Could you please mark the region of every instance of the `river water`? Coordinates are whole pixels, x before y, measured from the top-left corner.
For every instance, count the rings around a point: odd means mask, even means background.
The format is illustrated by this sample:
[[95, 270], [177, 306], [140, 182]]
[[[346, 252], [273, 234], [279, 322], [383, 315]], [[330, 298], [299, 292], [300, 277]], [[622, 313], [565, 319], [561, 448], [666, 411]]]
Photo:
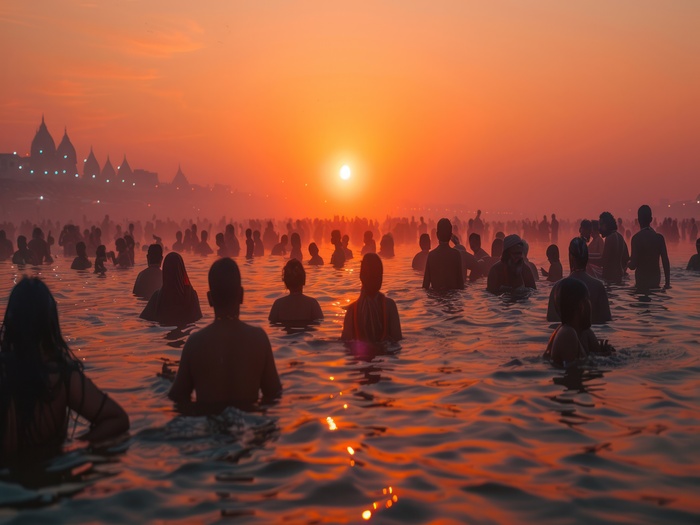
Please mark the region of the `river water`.
[[[555, 369], [540, 358], [554, 325], [544, 319], [551, 284], [542, 281], [532, 297], [516, 303], [486, 294], [484, 280], [468, 284], [466, 291], [440, 296], [421, 290], [422, 276], [410, 270], [411, 248], [398, 248], [397, 257], [385, 261], [384, 291], [397, 301], [405, 339], [399, 344], [368, 353], [356, 351], [339, 342], [345, 306], [359, 294], [359, 258], [352, 259], [344, 270], [309, 268], [305, 293], [318, 299], [327, 318], [312, 330], [291, 332], [265, 322], [273, 300], [284, 293], [279, 257], [240, 262], [246, 293], [241, 318], [265, 328], [270, 338], [285, 392], [279, 403], [261, 412], [247, 414], [232, 408], [212, 417], [178, 413], [166, 395], [171, 382], [160, 374], [164, 363], [174, 369], [186, 335], [137, 318], [144, 304], [131, 295], [133, 281], [146, 260], [133, 270], [109, 271], [106, 278], [68, 270], [70, 262], [59, 258], [51, 267], [20, 269], [0, 262], [0, 306], [3, 313], [11, 287], [25, 273], [41, 275], [57, 298], [63, 333], [75, 354], [85, 361], [86, 373], [125, 408], [131, 417], [130, 438], [102, 450], [90, 450], [76, 440], [67, 440], [66, 453], [41, 472], [19, 480], [0, 476], [0, 521], [14, 523], [230, 522], [235, 523], [529, 523], [540, 521], [563, 523], [700, 523], [700, 276], [683, 270], [692, 251], [683, 247], [671, 252], [673, 289], [644, 298], [626, 286], [609, 290], [614, 322], [594, 329], [619, 349], [613, 357], [599, 358], [574, 374]], [[205, 316], [194, 329], [212, 321], [213, 313], [206, 303], [206, 274], [213, 260], [184, 256]], [[543, 248], [532, 247], [534, 263], [544, 266]]]

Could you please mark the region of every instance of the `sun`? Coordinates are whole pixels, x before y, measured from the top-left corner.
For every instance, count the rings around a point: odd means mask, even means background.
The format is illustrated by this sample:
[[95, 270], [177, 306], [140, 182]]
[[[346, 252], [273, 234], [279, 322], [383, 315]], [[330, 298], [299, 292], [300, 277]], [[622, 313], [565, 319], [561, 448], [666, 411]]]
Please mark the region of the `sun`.
[[343, 165], [341, 169], [340, 170], [339, 175], [341, 179], [346, 180], [350, 179], [350, 178], [352, 174], [350, 167], [347, 165]]

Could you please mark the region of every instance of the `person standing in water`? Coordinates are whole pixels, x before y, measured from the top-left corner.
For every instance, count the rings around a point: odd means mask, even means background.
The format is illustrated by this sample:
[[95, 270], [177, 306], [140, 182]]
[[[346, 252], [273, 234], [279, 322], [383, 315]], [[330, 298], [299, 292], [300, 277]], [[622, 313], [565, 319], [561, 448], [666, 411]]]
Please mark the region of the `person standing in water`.
[[638, 218], [640, 229], [631, 239], [631, 256], [628, 268], [635, 271], [636, 289], [643, 291], [647, 291], [653, 288], [659, 288], [661, 277], [659, 266], [659, 260], [663, 267], [665, 282], [664, 289], [670, 288], [670, 265], [664, 236], [651, 229], [652, 215], [651, 208], [647, 205], [642, 205], [638, 210]]
[[[296, 258], [288, 260], [283, 269], [283, 281], [290, 294], [276, 299], [272, 306], [268, 318], [271, 323], [308, 323], [325, 318], [317, 300], [304, 294], [303, 289], [306, 283], [306, 274], [302, 262]], [[292, 237], [297, 234], [293, 232]]]
[[423, 283], [422, 287], [426, 289], [442, 290], [463, 289], [465, 278], [463, 270], [462, 257], [459, 251], [449, 245], [452, 235], [452, 225], [449, 219], [443, 218], [438, 221], [437, 228], [437, 237], [440, 244], [428, 254], [425, 267]]

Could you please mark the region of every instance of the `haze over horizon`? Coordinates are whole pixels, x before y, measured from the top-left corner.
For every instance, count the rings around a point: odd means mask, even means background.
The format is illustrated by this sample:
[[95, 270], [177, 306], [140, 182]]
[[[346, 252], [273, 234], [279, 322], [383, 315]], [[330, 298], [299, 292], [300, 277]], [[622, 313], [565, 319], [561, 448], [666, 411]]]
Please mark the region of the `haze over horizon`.
[[[170, 181], [180, 165], [193, 184], [220, 183], [265, 197], [270, 210], [301, 216], [342, 214], [375, 216], [411, 206], [464, 203], [463, 208], [581, 216], [606, 209], [619, 213], [640, 203], [693, 198], [698, 192], [700, 117], [700, 4], [694, 1], [593, 3], [444, 1], [436, 3], [360, 2], [349, 5], [294, 3], [147, 2], [105, 3], [78, 1], [31, 3], [9, 0], [0, 5], [0, 47], [4, 50], [5, 74], [0, 85], [0, 152], [26, 153], [43, 114], [54, 139], [59, 141], [65, 125], [81, 160], [92, 146], [100, 163], [119, 163], [125, 154], [132, 167], [158, 171], [161, 181]], [[353, 175], [345, 181], [338, 176], [343, 165], [349, 165]]]

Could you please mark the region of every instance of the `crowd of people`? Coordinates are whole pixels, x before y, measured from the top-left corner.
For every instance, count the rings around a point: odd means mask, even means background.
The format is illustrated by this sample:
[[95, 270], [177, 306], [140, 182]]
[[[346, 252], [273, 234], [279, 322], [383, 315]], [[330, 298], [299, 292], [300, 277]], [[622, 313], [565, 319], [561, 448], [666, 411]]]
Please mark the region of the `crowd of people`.
[[[381, 235], [371, 220], [362, 234], [359, 298], [347, 307], [340, 340], [357, 344], [396, 343], [403, 338], [397, 302], [381, 292], [384, 272], [382, 260], [394, 256], [394, 233], [403, 242], [413, 234], [421, 248], [412, 261], [412, 267], [423, 274], [423, 288], [440, 292], [463, 289], [467, 281], [485, 280], [488, 293], [524, 297], [537, 288], [538, 273], [552, 283], [546, 320], [560, 323], [551, 336], [544, 355], [556, 366], [569, 367], [591, 354], [615, 351], [606, 341], [598, 341], [591, 326], [612, 321], [605, 283], [620, 284], [634, 270], [635, 288], [644, 293], [659, 287], [670, 288], [670, 270], [665, 237], [654, 230], [651, 209], [645, 205], [639, 208], [634, 236], [621, 233], [622, 223], [606, 211], [596, 220], [580, 220], [578, 235], [568, 242], [569, 277], [564, 277], [558, 244], [560, 224], [555, 215], [524, 229], [540, 245], [545, 245], [549, 268], [538, 270], [528, 258], [529, 243], [518, 233], [494, 232], [490, 255], [481, 244], [491, 225], [484, 223], [480, 212], [466, 224], [442, 218], [436, 224], [404, 220], [394, 221], [392, 230]], [[0, 336], [0, 464], [40, 451], [49, 455], [59, 450], [67, 431], [68, 413], [72, 410], [91, 422], [91, 429], [79, 439], [95, 441], [123, 433], [130, 427], [125, 411], [89, 380], [62, 337], [55, 300], [41, 279], [24, 277], [10, 293]], [[239, 320], [244, 297], [240, 271], [234, 259], [243, 254], [234, 224], [227, 224], [215, 236], [218, 258], [209, 268], [207, 300], [214, 311], [215, 321], [188, 337], [169, 395], [175, 402], [190, 402], [194, 391], [198, 403], [215, 406], [249, 406], [275, 399], [283, 391], [266, 331]], [[325, 316], [317, 300], [303, 293], [306, 280], [302, 243], [326, 233], [333, 249], [329, 264], [338, 269], [355, 256], [349, 246], [350, 235], [339, 228], [324, 228], [337, 222], [289, 221], [287, 233], [279, 237], [270, 220], [263, 230], [245, 227], [245, 257], [250, 260], [265, 254], [286, 259], [281, 277], [289, 293], [273, 302], [269, 315], [270, 323], [305, 324], [320, 321]], [[148, 265], [134, 280], [133, 295], [148, 300], [140, 318], [170, 326], [185, 326], [203, 318], [198, 295], [189, 279], [181, 252], [190, 252], [205, 258], [215, 252], [208, 244], [209, 232], [194, 225], [175, 232], [175, 242], [165, 258], [162, 238], [149, 230], [154, 242], [143, 246]], [[108, 268], [134, 267], [137, 232], [133, 223], [124, 231], [116, 227], [115, 254], [102, 243], [103, 229], [112, 230], [109, 223], [83, 230], [67, 224], [58, 237], [66, 258], [74, 257], [70, 268], [104, 275]], [[33, 227], [30, 242], [20, 233], [15, 251], [5, 231], [0, 229], [0, 260], [10, 259], [18, 266], [52, 263], [51, 249], [54, 239], [39, 227]], [[309, 242], [307, 265], [324, 265], [316, 242]], [[697, 252], [688, 263], [688, 270], [700, 270], [700, 240], [695, 241]], [[688, 235], [698, 237], [695, 221], [688, 221]], [[459, 228], [467, 235], [469, 249], [460, 243]], [[677, 228], [673, 221], [663, 220], [663, 227]], [[307, 226], [321, 226], [313, 236]], [[381, 237], [378, 251], [374, 235]], [[95, 252], [94, 265], [87, 255]]]

